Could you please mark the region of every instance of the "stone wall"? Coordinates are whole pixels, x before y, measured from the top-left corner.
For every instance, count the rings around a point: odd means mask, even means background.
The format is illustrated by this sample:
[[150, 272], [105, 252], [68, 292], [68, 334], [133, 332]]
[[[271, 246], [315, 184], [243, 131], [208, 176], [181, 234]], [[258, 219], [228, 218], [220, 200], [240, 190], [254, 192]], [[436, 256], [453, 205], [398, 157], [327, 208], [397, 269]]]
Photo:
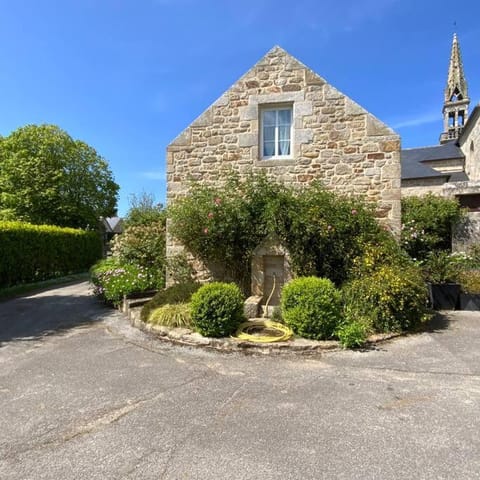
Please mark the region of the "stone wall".
[[407, 179], [401, 181], [401, 191], [402, 197], [417, 196], [424, 196], [430, 193], [437, 195], [443, 195], [444, 188], [445, 182], [445, 177], [435, 177], [433, 178]]
[[[475, 111], [469, 119], [468, 124], [474, 125], [468, 129], [467, 135], [463, 135], [460, 139], [460, 147], [465, 156], [465, 170], [470, 180], [475, 181], [480, 181], [480, 124], [478, 111]], [[478, 105], [476, 109], [480, 108]]]
[[467, 252], [474, 245], [478, 245], [480, 242], [480, 212], [468, 212], [464, 219], [455, 229], [452, 240], [452, 250], [458, 252]]
[[[378, 218], [396, 233], [400, 231], [400, 139], [397, 134], [279, 47], [275, 47], [172, 142], [167, 149], [167, 203], [187, 193], [189, 179], [214, 184], [221, 180], [224, 171], [233, 170], [241, 174], [264, 171], [270, 179], [296, 185], [306, 184], [315, 179], [321, 180], [326, 187], [342, 193], [360, 195], [375, 203]], [[293, 158], [273, 160], [262, 160], [259, 153], [260, 108], [277, 105], [291, 105], [294, 109]], [[169, 238], [167, 248], [167, 255], [171, 256], [178, 247]]]

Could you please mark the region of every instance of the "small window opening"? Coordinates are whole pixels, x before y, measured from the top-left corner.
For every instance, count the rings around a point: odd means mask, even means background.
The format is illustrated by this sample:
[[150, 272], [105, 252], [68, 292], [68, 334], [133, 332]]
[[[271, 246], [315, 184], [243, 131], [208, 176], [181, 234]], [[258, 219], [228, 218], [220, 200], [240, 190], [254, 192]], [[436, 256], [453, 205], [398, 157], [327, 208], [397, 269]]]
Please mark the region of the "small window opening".
[[448, 126], [450, 127], [454, 127], [455, 125], [455, 118], [454, 113], [450, 113], [448, 119]]

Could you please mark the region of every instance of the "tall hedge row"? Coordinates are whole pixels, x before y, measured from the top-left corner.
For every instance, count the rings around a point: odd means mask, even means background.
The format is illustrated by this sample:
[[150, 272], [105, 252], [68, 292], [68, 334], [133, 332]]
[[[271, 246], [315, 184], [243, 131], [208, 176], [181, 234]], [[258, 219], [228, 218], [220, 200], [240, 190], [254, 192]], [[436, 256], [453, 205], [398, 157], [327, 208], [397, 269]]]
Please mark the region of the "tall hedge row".
[[45, 225], [35, 225], [19, 222], [10, 222], [0, 221], [0, 288], [28, 282], [38, 281], [88, 270], [101, 256], [101, 241], [99, 235], [95, 232]]

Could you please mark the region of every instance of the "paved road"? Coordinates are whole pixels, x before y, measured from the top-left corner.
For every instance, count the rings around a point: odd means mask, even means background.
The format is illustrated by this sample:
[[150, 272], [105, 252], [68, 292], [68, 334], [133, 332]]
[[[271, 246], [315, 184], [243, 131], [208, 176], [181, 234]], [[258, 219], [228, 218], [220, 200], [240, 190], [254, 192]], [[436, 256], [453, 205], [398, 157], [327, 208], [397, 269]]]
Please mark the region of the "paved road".
[[427, 333], [407, 337], [366, 352], [339, 352], [316, 358], [239, 356], [211, 353], [167, 346], [130, 327], [122, 316], [97, 304], [84, 282], [0, 304], [0, 479], [15, 479], [343, 479], [480, 479], [480, 314], [456, 314]]

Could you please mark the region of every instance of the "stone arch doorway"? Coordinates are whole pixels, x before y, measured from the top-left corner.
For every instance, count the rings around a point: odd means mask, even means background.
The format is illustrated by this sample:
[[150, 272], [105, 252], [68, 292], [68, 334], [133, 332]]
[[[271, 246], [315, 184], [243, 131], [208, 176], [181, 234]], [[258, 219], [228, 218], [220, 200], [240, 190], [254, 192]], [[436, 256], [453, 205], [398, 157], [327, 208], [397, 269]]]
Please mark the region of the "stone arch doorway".
[[251, 271], [252, 271], [251, 286], [252, 296], [258, 298], [261, 307], [269, 306], [274, 307], [280, 305], [280, 296], [283, 285], [292, 278], [291, 272], [290, 257], [287, 250], [275, 236], [269, 236], [254, 250], [252, 258]]

